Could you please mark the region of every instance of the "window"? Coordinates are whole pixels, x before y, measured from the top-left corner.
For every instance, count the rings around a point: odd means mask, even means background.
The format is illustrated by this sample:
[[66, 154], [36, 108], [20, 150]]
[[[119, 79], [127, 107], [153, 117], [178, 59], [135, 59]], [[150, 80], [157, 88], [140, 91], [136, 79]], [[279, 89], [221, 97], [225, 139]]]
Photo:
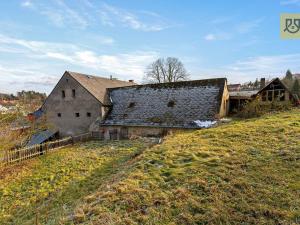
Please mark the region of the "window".
[[173, 101], [169, 101], [167, 106], [170, 107], [174, 107], [175, 106], [175, 102]]
[[57, 116], [60, 117], [61, 117], [61, 113], [57, 113]]
[[67, 84], [69, 80], [70, 79], [66, 79]]
[[87, 117], [91, 117], [91, 113], [89, 112], [87, 112]]
[[280, 98], [280, 101], [285, 101], [285, 90], [280, 90], [279, 94]]
[[62, 90], [62, 98], [63, 98], [67, 97], [65, 96], [65, 92], [66, 91]]
[[128, 107], [129, 108], [133, 108], [135, 105], [135, 103], [133, 102], [131, 102]]
[[75, 89], [72, 89], [72, 97], [75, 98], [76, 94]]
[[268, 101], [272, 101], [273, 99], [273, 91], [269, 91], [267, 92], [268, 94]]
[[75, 113], [76, 118], [77, 117], [80, 117], [80, 114], [79, 113]]

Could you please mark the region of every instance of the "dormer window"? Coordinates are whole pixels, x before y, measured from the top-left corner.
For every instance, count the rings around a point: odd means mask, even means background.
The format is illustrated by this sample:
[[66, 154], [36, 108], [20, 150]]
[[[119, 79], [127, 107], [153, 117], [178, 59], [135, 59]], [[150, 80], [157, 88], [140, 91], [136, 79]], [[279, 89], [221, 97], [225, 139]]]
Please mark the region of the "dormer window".
[[65, 91], [63, 89], [61, 93], [62, 94], [62, 98], [63, 98], [67, 97], [65, 95]]
[[76, 93], [75, 89], [72, 89], [72, 97], [75, 98], [76, 97]]
[[135, 102], [131, 102], [128, 106], [128, 108], [133, 108], [135, 106]]
[[167, 106], [170, 107], [174, 107], [175, 106], [175, 102], [171, 100], [172, 101], [169, 101]]

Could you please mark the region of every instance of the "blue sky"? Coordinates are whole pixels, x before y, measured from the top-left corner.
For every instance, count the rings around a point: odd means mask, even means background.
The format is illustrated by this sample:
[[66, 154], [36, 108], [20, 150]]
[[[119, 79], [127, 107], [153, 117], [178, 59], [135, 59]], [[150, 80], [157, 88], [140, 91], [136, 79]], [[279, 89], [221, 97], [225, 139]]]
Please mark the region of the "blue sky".
[[300, 40], [281, 40], [279, 34], [279, 19], [280, 13], [300, 13], [300, 0], [280, 0], [223, 1], [212, 0], [208, 1], [150, 0], [109, 1], [87, 0], [11, 0], [0, 2], [0, 92], [15, 92], [19, 90], [35, 90], [49, 93], [65, 70], [69, 70], [108, 77], [112, 75], [123, 80], [133, 79], [138, 82], [142, 80], [146, 66], [157, 58], [170, 56], [179, 58], [185, 65], [190, 74], [192, 79], [199, 79], [215, 77], [227, 77], [230, 82], [243, 82], [262, 77], [270, 78], [283, 75], [288, 68], [295, 72], [300, 72]]

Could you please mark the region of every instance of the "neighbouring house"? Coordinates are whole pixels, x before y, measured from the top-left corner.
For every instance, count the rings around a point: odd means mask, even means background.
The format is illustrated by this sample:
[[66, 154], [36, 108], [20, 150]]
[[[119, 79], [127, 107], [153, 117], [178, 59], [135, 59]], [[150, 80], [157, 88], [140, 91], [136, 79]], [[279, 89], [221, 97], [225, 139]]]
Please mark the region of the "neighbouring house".
[[211, 79], [152, 84], [138, 85], [116, 88], [109, 88], [106, 105], [110, 105], [110, 108], [104, 120], [98, 120], [93, 127], [93, 133], [98, 133], [101, 138], [108, 139], [116, 139], [129, 138], [135, 136], [159, 136], [171, 130], [184, 129], [197, 129], [211, 126], [219, 119], [226, 116], [228, 112], [229, 102], [229, 96], [226, 78]]
[[240, 90], [242, 91], [231, 91], [229, 92], [230, 100], [230, 104], [229, 111], [230, 113], [235, 112], [236, 112], [242, 109], [245, 104], [249, 101], [251, 101], [256, 98], [263, 102], [281, 101], [284, 102], [290, 101], [293, 104], [297, 104], [297, 96], [293, 95], [291, 91], [289, 89], [280, 79], [281, 78], [276, 78], [271, 81], [267, 84], [265, 84], [265, 80], [263, 77], [261, 80], [261, 86], [259, 90], [253, 90], [247, 91]]
[[241, 84], [228, 84], [228, 90], [231, 91], [240, 91], [241, 89]]
[[293, 103], [297, 102], [296, 101], [296, 96], [292, 94], [292, 93], [289, 89], [279, 78], [275, 78], [264, 87], [260, 89], [257, 93], [257, 95], [261, 101], [265, 102], [268, 101], [289, 101]]
[[97, 119], [102, 119], [109, 107], [104, 102], [106, 96], [107, 88], [126, 86], [134, 85], [133, 81], [129, 82], [89, 75], [74, 72], [66, 71], [45, 101], [41, 108], [44, 116], [49, 126], [58, 130], [60, 136], [71, 136], [88, 132], [91, 124]]

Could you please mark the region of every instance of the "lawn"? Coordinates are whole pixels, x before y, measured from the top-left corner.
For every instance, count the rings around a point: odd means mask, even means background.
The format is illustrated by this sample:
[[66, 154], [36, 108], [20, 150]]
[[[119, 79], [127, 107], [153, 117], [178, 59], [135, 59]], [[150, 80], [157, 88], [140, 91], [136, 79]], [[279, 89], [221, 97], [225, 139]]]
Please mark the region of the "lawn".
[[14, 167], [16, 173], [12, 174], [11, 169], [0, 172], [3, 176], [0, 182], [0, 218], [4, 224], [34, 224], [35, 219], [41, 224], [300, 224], [300, 110], [296, 109], [291, 111], [267, 115], [257, 119], [239, 120], [215, 128], [182, 132], [166, 137], [163, 143], [150, 148], [138, 141], [105, 142], [91, 142], [59, 150], [53, 153]]
[[147, 145], [137, 141], [105, 142], [91, 142], [64, 148], [56, 151], [47, 155], [5, 168], [0, 168], [0, 224], [34, 224], [36, 220], [41, 224], [58, 224], [61, 217], [68, 213], [70, 208], [74, 207], [74, 203], [79, 199], [97, 190], [101, 184], [122, 169], [124, 163], [129, 161], [144, 150]]

